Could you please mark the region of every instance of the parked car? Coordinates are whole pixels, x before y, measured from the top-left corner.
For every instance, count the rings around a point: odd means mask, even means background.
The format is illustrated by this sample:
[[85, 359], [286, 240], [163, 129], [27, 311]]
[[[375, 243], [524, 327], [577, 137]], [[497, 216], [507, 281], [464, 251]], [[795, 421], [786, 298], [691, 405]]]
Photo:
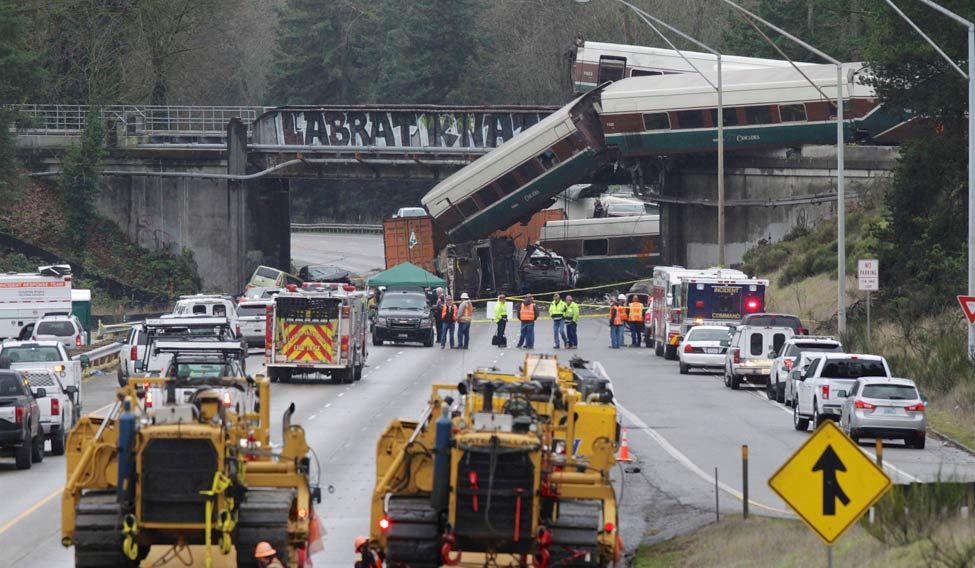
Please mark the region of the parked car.
[[679, 369], [681, 374], [687, 374], [691, 368], [708, 368], [719, 369], [724, 366], [725, 356], [731, 340], [731, 329], [726, 326], [693, 326], [688, 332], [678, 348]]
[[803, 327], [798, 316], [787, 314], [765, 313], [746, 314], [739, 325], [779, 327], [790, 327], [795, 335], [804, 335], [808, 334], [808, 330]]
[[398, 342], [418, 342], [427, 347], [432, 347], [435, 335], [432, 316], [426, 295], [421, 289], [387, 289], [383, 294], [378, 307], [374, 326], [372, 330], [372, 340], [374, 345], [381, 346], [385, 341]]
[[839, 341], [831, 337], [823, 336], [796, 336], [786, 341], [778, 352], [772, 367], [771, 378], [767, 392], [768, 399], [791, 406], [794, 400], [794, 386], [789, 375], [802, 353], [826, 352], [843, 353], [843, 346]]
[[421, 207], [405, 207], [398, 209], [397, 213], [393, 215], [393, 218], [414, 217], [423, 217], [428, 215], [427, 211]]
[[59, 341], [68, 348], [80, 347], [87, 344], [86, 333], [79, 318], [73, 315], [50, 315], [40, 318], [34, 325], [31, 340], [54, 340]]
[[926, 432], [925, 400], [912, 380], [899, 378], [876, 378], [870, 377], [856, 380], [846, 397], [841, 410], [840, 425], [856, 443], [862, 438], [882, 438], [903, 439], [906, 445], [919, 449], [925, 448]]
[[805, 431], [811, 421], [815, 429], [826, 419], [839, 419], [846, 396], [857, 379], [864, 377], [892, 377], [888, 363], [882, 356], [862, 354], [816, 353], [803, 356], [812, 358], [804, 368], [793, 371], [793, 381], [798, 381], [796, 403], [793, 408], [793, 421], [796, 430]]
[[293, 275], [276, 268], [261, 265], [257, 267], [246, 287], [246, 291], [253, 287], [276, 288], [283, 288], [289, 284], [300, 285], [302, 281]]
[[238, 305], [238, 318], [243, 336], [246, 341], [248, 346], [264, 346], [266, 341], [266, 332], [267, 308], [273, 305], [273, 300], [269, 299], [261, 299], [263, 300], [247, 301]]
[[24, 369], [22, 372], [39, 406], [40, 412], [40, 423], [44, 439], [51, 442], [52, 455], [59, 456], [64, 455], [67, 434], [73, 427], [80, 416], [79, 407], [75, 402], [79, 390], [73, 385], [64, 385], [58, 373], [49, 369], [39, 368], [37, 369]]
[[743, 381], [753, 384], [767, 386], [770, 376], [773, 356], [785, 342], [795, 334], [791, 327], [736, 326], [725, 358], [724, 369], [724, 378], [725, 386], [737, 390]]
[[[40, 423], [41, 413], [36, 399], [23, 376], [20, 372], [9, 370], [0, 370], [0, 455], [15, 457], [17, 469], [30, 469], [32, 462], [42, 462], [44, 455], [44, 438]], [[36, 395], [43, 396], [47, 395], [43, 388], [39, 388]]]

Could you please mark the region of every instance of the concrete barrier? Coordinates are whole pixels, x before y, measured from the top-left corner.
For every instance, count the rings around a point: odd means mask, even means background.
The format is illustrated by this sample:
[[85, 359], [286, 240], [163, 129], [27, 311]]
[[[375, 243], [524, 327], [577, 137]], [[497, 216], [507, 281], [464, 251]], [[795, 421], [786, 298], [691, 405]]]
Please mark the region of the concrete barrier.
[[300, 224], [292, 223], [290, 227], [292, 232], [309, 232], [332, 233], [356, 233], [379, 234], [383, 234], [383, 229], [382, 225], [365, 224], [346, 224], [332, 223]]

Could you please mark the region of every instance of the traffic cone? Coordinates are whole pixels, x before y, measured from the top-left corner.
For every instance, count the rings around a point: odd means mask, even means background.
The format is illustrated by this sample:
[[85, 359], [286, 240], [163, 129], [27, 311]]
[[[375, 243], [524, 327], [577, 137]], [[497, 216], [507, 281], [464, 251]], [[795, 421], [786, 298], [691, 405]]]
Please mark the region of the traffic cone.
[[630, 455], [629, 449], [628, 434], [627, 428], [623, 426], [622, 431], [622, 438], [619, 455], [618, 454], [617, 461], [620, 462], [628, 463], [633, 461], [633, 459]]

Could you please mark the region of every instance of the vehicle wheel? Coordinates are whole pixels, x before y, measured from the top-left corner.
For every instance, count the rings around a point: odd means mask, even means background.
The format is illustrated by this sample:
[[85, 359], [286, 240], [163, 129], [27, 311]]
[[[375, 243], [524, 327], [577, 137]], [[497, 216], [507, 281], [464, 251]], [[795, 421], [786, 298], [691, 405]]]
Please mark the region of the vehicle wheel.
[[278, 371], [278, 378], [280, 382], [285, 383], [290, 382], [293, 372], [292, 368], [283, 368]]
[[855, 444], [859, 445], [860, 439], [859, 433], [855, 430], [851, 430], [849, 434], [851, 439]]
[[16, 468], [20, 470], [30, 469], [32, 462], [32, 452], [33, 444], [23, 444], [17, 448], [15, 454], [16, 464]]
[[914, 437], [913, 441], [910, 445], [916, 449], [924, 449], [926, 444], [926, 433], [920, 432]]
[[127, 380], [122, 371], [122, 365], [120, 362], [117, 372], [117, 380], [120, 387], [125, 387], [127, 383]]
[[252, 489], [247, 491], [240, 507], [235, 539], [237, 567], [257, 567], [254, 551], [259, 542], [266, 541], [277, 551], [280, 557], [287, 558], [289, 549], [288, 542], [288, 523], [294, 499], [294, 490], [280, 489]]
[[34, 463], [41, 463], [45, 456], [45, 438], [42, 433], [33, 439], [31, 451], [31, 458]]
[[777, 381], [775, 391], [776, 396], [775, 398], [776, 402], [781, 403], [785, 402], [784, 384]]
[[343, 384], [350, 384], [354, 382], [354, 367], [349, 369], [345, 369], [341, 374]]
[[353, 376], [353, 380], [356, 381], [360, 381], [362, 378], [363, 365], [359, 364], [361, 365], [357, 365], [354, 367]]
[[644, 339], [644, 343], [646, 347], [653, 347], [653, 342], [650, 335], [646, 334]]
[[766, 393], [767, 399], [774, 402], [776, 400], [776, 396], [775, 392], [776, 390], [775, 385], [771, 382], [771, 378], [768, 378], [766, 384]]
[[383, 341], [383, 340], [378, 338], [375, 334], [373, 334], [372, 341], [373, 345], [376, 346], [382, 346], [384, 342]]
[[66, 433], [62, 424], [62, 428], [58, 432], [53, 435], [51, 439], [52, 455], [57, 456], [61, 456], [65, 454], [65, 449]]
[[799, 413], [798, 409], [798, 405], [796, 402], [793, 407], [794, 410], [793, 415], [794, 426], [795, 430], [800, 431], [808, 431], [809, 419], [802, 417]]
[[433, 347], [434, 343], [434, 335], [431, 331], [429, 338], [424, 341], [423, 344], [424, 347]]
[[429, 504], [429, 498], [418, 498], [394, 496], [389, 499], [387, 512], [390, 523], [387, 535], [386, 561], [388, 566], [409, 566], [413, 568], [434, 568], [441, 565], [438, 514]]
[[122, 552], [122, 517], [115, 490], [109, 492], [88, 492], [79, 498], [76, 509], [74, 543], [75, 567], [88, 568], [111, 566], [130, 566], [137, 565], [138, 561], [148, 555], [149, 547], [139, 546], [139, 556], [135, 562], [130, 561]]
[[724, 381], [724, 384], [726, 388], [730, 388], [730, 379], [729, 375], [726, 370], [723, 377]]
[[740, 388], [741, 378], [737, 375], [732, 374], [730, 378], [730, 388], [733, 390], [739, 390]]
[[660, 342], [655, 342], [654, 352], [657, 357], [663, 357], [664, 355], [664, 345]]
[[814, 430], [819, 427], [822, 423], [824, 419], [820, 414], [818, 410], [818, 405], [816, 400], [814, 398], [813, 407], [813, 411], [812, 422]]
[[679, 372], [684, 375], [688, 374], [690, 367], [684, 363], [682, 362], [680, 363], [679, 364]]

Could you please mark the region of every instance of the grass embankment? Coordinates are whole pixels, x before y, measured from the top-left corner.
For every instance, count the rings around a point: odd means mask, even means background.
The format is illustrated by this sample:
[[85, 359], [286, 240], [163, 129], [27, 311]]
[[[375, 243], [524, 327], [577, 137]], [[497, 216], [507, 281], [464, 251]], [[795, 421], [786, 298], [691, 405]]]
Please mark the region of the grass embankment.
[[[86, 242], [73, 242], [69, 236], [57, 189], [42, 185], [25, 187], [0, 214], [0, 230], [37, 247], [59, 255], [68, 262], [83, 267], [86, 276], [75, 287], [90, 287], [101, 278], [110, 279], [136, 290], [167, 298], [200, 291], [201, 283], [192, 254], [188, 250], [174, 251], [165, 246], [153, 251], [141, 247], [130, 241], [125, 233], [113, 222], [100, 216], [94, 216], [86, 230]], [[3, 270], [34, 271], [38, 265], [38, 261], [10, 251], [0, 251], [0, 266]], [[104, 310], [113, 308], [125, 303], [125, 298], [113, 298], [94, 285], [93, 289], [95, 305]]]

